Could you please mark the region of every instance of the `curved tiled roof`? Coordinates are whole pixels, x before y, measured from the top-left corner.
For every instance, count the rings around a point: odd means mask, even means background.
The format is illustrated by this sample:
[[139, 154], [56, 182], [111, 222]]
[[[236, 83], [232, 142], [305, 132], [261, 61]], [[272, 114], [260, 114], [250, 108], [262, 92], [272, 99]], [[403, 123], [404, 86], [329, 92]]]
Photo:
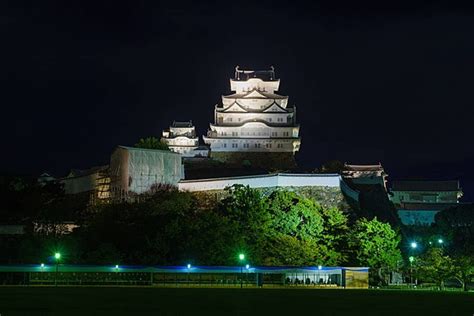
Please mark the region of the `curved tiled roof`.
[[398, 181], [393, 181], [392, 186], [392, 191], [460, 191], [459, 181], [455, 180], [430, 181], [416, 180], [402, 180]]

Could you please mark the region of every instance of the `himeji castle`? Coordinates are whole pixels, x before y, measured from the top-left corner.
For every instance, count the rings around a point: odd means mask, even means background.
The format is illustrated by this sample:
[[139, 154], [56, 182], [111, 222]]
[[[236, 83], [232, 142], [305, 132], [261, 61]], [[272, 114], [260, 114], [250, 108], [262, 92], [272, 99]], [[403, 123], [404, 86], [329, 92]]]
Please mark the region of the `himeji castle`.
[[296, 106], [288, 104], [288, 97], [275, 93], [279, 90], [280, 80], [275, 77], [275, 72], [273, 67], [269, 70], [258, 71], [252, 70], [241, 70], [237, 65], [234, 78], [230, 79], [230, 88], [233, 94], [222, 96], [222, 104], [216, 104], [214, 112], [214, 124], [210, 123], [210, 128], [206, 136], [203, 136], [204, 142], [210, 146], [211, 157], [217, 160], [229, 162], [236, 162], [244, 160], [285, 167], [294, 166], [294, 153], [298, 151], [300, 147], [299, 126], [296, 122]]
[[195, 151], [199, 145], [199, 140], [197, 136], [196, 137], [195, 127], [192, 123], [192, 121], [180, 122], [174, 121], [170, 127], [162, 132], [162, 136], [161, 140], [169, 146], [170, 150], [174, 152], [179, 153], [184, 157], [189, 157], [195, 155]]

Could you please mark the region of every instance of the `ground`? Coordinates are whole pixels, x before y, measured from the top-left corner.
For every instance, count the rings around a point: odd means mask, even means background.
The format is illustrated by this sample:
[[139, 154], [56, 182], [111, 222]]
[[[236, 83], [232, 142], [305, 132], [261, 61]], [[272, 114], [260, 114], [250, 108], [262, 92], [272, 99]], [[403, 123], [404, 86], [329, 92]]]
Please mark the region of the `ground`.
[[363, 315], [474, 315], [474, 293], [385, 290], [331, 290], [309, 289], [225, 289], [187, 288], [106, 287], [0, 287], [0, 316], [21, 315], [189, 315]]

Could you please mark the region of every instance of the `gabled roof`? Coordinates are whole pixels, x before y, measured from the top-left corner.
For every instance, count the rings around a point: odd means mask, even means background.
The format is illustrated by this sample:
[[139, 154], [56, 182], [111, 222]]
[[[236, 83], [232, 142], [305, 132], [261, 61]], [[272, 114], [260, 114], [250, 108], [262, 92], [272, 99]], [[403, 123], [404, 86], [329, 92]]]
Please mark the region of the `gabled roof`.
[[223, 109], [222, 112], [249, 112], [241, 106], [238, 102], [234, 102], [233, 104], [228, 107]]
[[401, 203], [401, 205], [396, 209], [399, 210], [412, 210], [421, 211], [425, 210], [430, 211], [437, 211], [447, 209], [459, 205], [459, 203]]
[[266, 108], [261, 111], [263, 112], [289, 112], [288, 110], [283, 108], [275, 102]]
[[101, 166], [96, 166], [89, 169], [71, 169], [68, 175], [67, 174], [67, 178], [76, 177], [78, 177], [90, 175], [101, 171], [105, 171], [108, 169], [109, 165], [105, 165]]
[[259, 91], [254, 89], [254, 90], [250, 91], [246, 93], [237, 93], [225, 96], [222, 97], [224, 98], [231, 99], [252, 98], [273, 99], [288, 99], [288, 96], [284, 96], [276, 94]]
[[193, 127], [192, 121], [191, 120], [189, 121], [180, 122], [178, 121], [173, 121], [172, 125], [170, 126], [173, 127], [179, 128], [186, 127]]
[[413, 180], [403, 180], [399, 181], [393, 181], [392, 186], [392, 191], [460, 191], [461, 189], [458, 180], [447, 180], [435, 181]]
[[353, 165], [345, 163], [344, 166], [344, 170], [349, 171], [384, 171], [383, 167], [382, 167], [381, 163], [374, 165]]

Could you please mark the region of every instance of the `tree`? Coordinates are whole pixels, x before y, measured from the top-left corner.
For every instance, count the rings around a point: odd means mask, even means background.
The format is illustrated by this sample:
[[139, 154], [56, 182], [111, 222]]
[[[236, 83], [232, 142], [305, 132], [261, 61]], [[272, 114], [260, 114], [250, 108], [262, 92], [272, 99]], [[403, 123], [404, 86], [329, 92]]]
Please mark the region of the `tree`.
[[165, 150], [169, 150], [169, 149], [168, 145], [164, 142], [160, 140], [155, 137], [148, 137], [146, 138], [141, 138], [135, 145], [135, 147], [139, 148], [152, 149]]
[[279, 234], [270, 239], [266, 240], [265, 249], [265, 257], [263, 263], [265, 265], [279, 266], [284, 265], [297, 266], [310, 265], [314, 266], [322, 263], [321, 254], [315, 241], [307, 240], [302, 240], [292, 236], [281, 234]]
[[471, 281], [471, 279], [474, 274], [474, 257], [470, 254], [458, 254], [454, 256], [453, 261], [455, 273], [454, 276], [462, 285], [464, 291], [468, 291], [467, 287], [467, 283]]
[[320, 210], [324, 222], [321, 241], [318, 243], [323, 255], [323, 262], [327, 265], [338, 265], [348, 260], [348, 253], [347, 236], [349, 231], [348, 222], [348, 216], [336, 207], [323, 208], [323, 206]]
[[265, 200], [261, 192], [248, 186], [238, 185], [234, 185], [226, 189], [228, 195], [219, 204], [218, 208], [223, 216], [227, 217], [232, 225], [237, 225], [241, 243], [237, 246], [236, 252], [241, 251], [245, 251], [252, 259], [256, 264], [262, 261], [262, 258], [264, 249], [262, 245], [264, 240], [268, 235], [271, 217], [266, 207]]
[[323, 230], [323, 220], [320, 211], [320, 206], [312, 200], [302, 197], [291, 191], [277, 190], [272, 193], [268, 199], [268, 209], [271, 215], [272, 220], [270, 225], [271, 233], [277, 233], [294, 237], [300, 240], [308, 240], [317, 241], [321, 239], [321, 234]]
[[344, 168], [344, 163], [338, 160], [332, 160], [325, 162], [320, 168], [322, 173], [336, 173], [340, 174]]
[[[389, 270], [397, 268], [397, 264], [401, 259], [401, 253], [398, 247], [400, 240], [399, 234], [391, 228], [390, 224], [381, 222], [375, 218], [371, 220], [363, 218], [356, 222], [349, 235], [349, 245], [352, 250], [354, 264], [371, 267], [372, 278], [379, 278], [379, 281], [385, 282], [386, 277]], [[377, 276], [372, 273], [377, 271]]]
[[423, 281], [431, 282], [435, 282], [440, 288], [442, 291], [444, 288], [444, 281], [448, 278], [454, 276], [456, 271], [455, 269], [453, 260], [448, 256], [443, 254], [443, 248], [431, 248], [421, 256], [419, 258], [415, 263], [417, 274]]

